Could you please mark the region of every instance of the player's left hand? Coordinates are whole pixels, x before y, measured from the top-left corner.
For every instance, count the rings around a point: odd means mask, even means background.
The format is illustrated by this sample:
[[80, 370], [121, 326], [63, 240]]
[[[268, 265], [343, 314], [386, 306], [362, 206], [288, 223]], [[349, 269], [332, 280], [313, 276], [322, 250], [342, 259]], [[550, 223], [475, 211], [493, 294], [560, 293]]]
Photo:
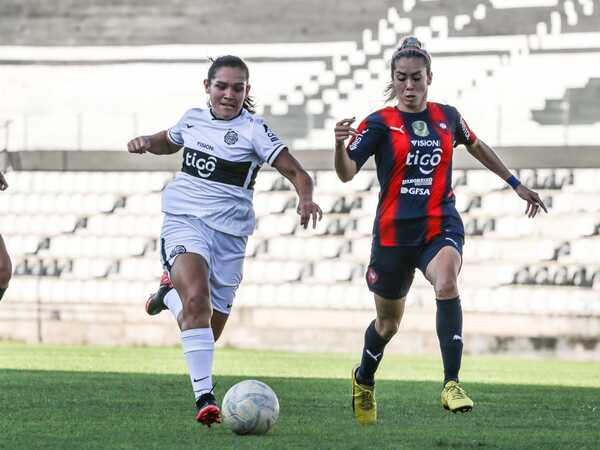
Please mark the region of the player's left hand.
[[540, 208], [544, 210], [544, 212], [548, 212], [546, 207], [543, 202], [539, 196], [536, 192], [529, 189], [525, 185], [520, 184], [515, 190], [518, 195], [527, 202], [527, 205], [525, 213], [528, 217], [533, 218], [538, 213]]
[[317, 220], [321, 220], [323, 214], [321, 208], [315, 203], [311, 200], [303, 200], [305, 201], [300, 201], [297, 208], [297, 212], [300, 216], [300, 223], [306, 230], [312, 217], [313, 230], [316, 226]]
[[8, 184], [2, 173], [0, 173], [0, 190], [5, 190], [8, 186]]

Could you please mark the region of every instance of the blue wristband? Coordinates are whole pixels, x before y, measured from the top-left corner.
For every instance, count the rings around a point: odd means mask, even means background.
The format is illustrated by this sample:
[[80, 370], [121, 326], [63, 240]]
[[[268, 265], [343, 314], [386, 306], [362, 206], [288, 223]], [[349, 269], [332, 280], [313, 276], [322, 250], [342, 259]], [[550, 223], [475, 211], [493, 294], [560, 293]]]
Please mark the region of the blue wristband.
[[510, 176], [510, 177], [505, 180], [513, 189], [515, 189], [521, 184], [519, 180], [513, 175]]

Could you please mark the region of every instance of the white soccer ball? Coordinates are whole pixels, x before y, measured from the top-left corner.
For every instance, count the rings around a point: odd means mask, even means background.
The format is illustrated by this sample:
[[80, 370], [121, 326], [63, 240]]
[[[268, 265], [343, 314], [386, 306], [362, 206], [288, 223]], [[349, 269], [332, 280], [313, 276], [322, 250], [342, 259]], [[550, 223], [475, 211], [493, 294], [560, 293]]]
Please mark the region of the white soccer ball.
[[255, 380], [244, 380], [231, 387], [224, 396], [222, 404], [222, 415], [224, 423], [234, 432], [241, 435], [250, 434], [262, 434], [268, 432], [278, 419], [279, 413], [279, 404], [278, 399], [275, 393], [269, 386], [262, 382]]

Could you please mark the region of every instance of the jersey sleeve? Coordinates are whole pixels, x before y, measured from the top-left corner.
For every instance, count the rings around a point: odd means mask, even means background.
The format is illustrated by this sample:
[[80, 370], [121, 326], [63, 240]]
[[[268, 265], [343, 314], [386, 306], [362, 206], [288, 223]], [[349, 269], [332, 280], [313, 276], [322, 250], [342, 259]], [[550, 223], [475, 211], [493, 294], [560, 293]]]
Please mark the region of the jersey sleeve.
[[287, 147], [280, 138], [265, 122], [261, 117], [256, 117], [253, 132], [252, 140], [255, 151], [261, 160], [266, 162], [271, 166], [281, 151]]
[[173, 144], [183, 146], [184, 144], [184, 140], [182, 134], [182, 128], [186, 125], [184, 125], [188, 119], [188, 114], [189, 116], [190, 111], [186, 111], [184, 114], [175, 125], [167, 130], [167, 134], [168, 138]]
[[456, 123], [455, 136], [456, 138], [455, 145], [459, 145], [462, 144], [468, 146], [472, 145], [477, 141], [477, 137], [475, 134], [470, 128], [465, 120], [456, 109]]
[[349, 157], [356, 162], [358, 171], [370, 157], [375, 154], [381, 141], [387, 133], [386, 127], [384, 125], [373, 120], [368, 117], [360, 123], [357, 129], [358, 135], [351, 138], [346, 148]]

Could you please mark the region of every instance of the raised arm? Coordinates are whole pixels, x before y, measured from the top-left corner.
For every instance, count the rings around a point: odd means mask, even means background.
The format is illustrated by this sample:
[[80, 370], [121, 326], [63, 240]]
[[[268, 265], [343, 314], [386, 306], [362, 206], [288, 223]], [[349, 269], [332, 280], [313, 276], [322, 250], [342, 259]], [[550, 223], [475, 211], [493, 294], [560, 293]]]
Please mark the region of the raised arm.
[[358, 171], [357, 164], [348, 155], [345, 148], [345, 140], [351, 136], [357, 136], [357, 131], [350, 126], [354, 122], [354, 118], [348, 118], [337, 122], [334, 130], [335, 132], [335, 151], [334, 164], [336, 172], [340, 180], [345, 183], [351, 180]]
[[181, 146], [175, 144], [170, 141], [167, 135], [167, 131], [164, 130], [152, 135], [138, 136], [127, 143], [128, 152], [140, 154], [148, 152], [158, 155], [174, 154], [181, 149]]
[[518, 196], [527, 202], [526, 213], [529, 217], [534, 217], [539, 211], [540, 206], [547, 214], [547, 209], [538, 194], [534, 191], [529, 189], [520, 183], [518, 179], [512, 175], [508, 168], [504, 164], [493, 150], [484, 142], [479, 138], [475, 143], [467, 147], [467, 150], [488, 169], [496, 174], [510, 185], [514, 189]]
[[302, 226], [306, 229], [312, 216], [313, 227], [315, 229], [317, 220], [321, 220], [322, 216], [322, 210], [317, 204], [313, 202], [313, 183], [311, 178], [301, 165], [290, 153], [286, 148], [280, 152], [272, 166], [276, 169], [292, 183], [295, 188], [299, 199], [298, 203], [297, 212], [300, 216]]

